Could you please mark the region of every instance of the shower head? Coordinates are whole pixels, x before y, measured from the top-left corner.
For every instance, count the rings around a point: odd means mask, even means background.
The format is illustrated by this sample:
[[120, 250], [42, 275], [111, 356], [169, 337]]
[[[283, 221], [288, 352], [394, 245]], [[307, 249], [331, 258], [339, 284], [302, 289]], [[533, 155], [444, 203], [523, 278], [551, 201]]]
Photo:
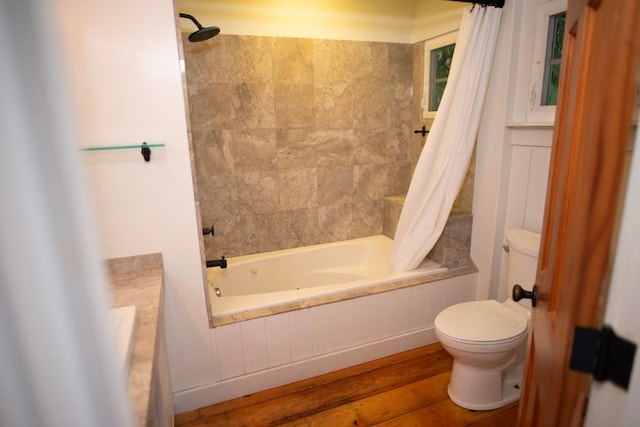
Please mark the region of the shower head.
[[196, 25], [198, 29], [194, 32], [189, 35], [188, 38], [190, 42], [198, 42], [206, 40], [215, 36], [220, 33], [220, 28], [215, 26], [209, 27], [204, 27], [191, 15], [183, 13], [179, 13], [179, 17], [188, 19], [192, 21]]

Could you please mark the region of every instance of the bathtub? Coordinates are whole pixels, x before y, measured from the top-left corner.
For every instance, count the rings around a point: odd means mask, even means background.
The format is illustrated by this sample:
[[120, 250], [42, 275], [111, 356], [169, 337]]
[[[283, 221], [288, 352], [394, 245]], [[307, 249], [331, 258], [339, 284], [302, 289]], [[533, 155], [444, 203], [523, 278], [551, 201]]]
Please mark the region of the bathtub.
[[430, 260], [426, 260], [414, 271], [390, 275], [388, 264], [393, 239], [381, 235], [345, 241], [236, 257], [228, 258], [228, 269], [208, 268], [207, 273], [211, 311], [214, 319], [233, 319], [240, 320], [313, 306], [390, 290], [402, 285], [422, 283], [435, 276], [446, 273], [447, 269]]

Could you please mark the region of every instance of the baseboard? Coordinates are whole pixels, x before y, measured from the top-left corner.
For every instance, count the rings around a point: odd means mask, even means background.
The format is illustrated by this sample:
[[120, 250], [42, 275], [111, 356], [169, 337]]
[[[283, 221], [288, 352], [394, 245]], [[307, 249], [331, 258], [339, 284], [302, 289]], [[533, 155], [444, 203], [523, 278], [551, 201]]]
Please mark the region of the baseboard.
[[235, 398], [291, 383], [327, 373], [437, 342], [434, 326], [391, 337], [381, 340], [322, 355], [238, 377], [191, 389], [178, 392], [174, 394], [175, 413], [178, 414]]

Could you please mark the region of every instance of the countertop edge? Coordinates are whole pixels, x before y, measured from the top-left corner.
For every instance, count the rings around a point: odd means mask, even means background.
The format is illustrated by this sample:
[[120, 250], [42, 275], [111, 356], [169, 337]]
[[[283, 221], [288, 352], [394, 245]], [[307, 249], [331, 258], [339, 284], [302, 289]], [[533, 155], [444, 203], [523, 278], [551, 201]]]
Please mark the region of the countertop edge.
[[[142, 256], [142, 261], [137, 257], [130, 257], [138, 260], [124, 259], [117, 259], [115, 272], [112, 267], [110, 277], [113, 307], [136, 305], [136, 320], [135, 341], [128, 383], [132, 407], [136, 420], [136, 426], [146, 426], [151, 396], [154, 360], [156, 355], [164, 272], [160, 261], [159, 265], [154, 253], [149, 256]], [[125, 269], [118, 269], [117, 263], [124, 265]], [[158, 268], [145, 269], [149, 266]], [[113, 259], [108, 261], [113, 264]]]

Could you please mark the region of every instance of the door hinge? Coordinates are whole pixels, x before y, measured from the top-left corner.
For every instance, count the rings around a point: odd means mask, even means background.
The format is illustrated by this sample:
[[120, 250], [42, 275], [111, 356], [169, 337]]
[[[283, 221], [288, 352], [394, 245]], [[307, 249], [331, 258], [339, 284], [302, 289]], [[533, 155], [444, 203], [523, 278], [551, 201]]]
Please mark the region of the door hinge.
[[626, 390], [629, 384], [636, 348], [636, 344], [616, 335], [611, 327], [604, 325], [602, 329], [588, 328], [575, 326], [569, 369], [592, 374], [595, 381], [604, 381], [609, 380], [620, 387]]

